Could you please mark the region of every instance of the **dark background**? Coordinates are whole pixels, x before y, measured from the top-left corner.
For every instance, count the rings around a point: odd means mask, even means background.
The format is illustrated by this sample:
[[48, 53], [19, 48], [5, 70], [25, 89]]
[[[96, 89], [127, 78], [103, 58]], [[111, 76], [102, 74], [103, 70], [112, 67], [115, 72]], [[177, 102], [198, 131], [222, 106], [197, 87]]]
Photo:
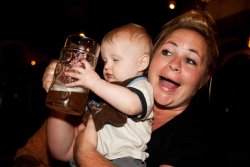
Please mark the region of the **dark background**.
[[[162, 25], [174, 17], [192, 8], [198, 8], [208, 10], [215, 18], [218, 28], [217, 39], [221, 56], [220, 68], [214, 78], [213, 89], [213, 104], [218, 115], [214, 115], [221, 121], [221, 128], [225, 150], [224, 158], [232, 160], [224, 166], [232, 166], [246, 161], [250, 157], [249, 150], [249, 142], [246, 136], [249, 125], [246, 114], [250, 111], [247, 105], [250, 99], [249, 92], [249, 48], [247, 48], [247, 42], [250, 32], [249, 20], [250, 16], [250, 6], [248, 0], [241, 0], [237, 1], [240, 5], [231, 0], [175, 0], [177, 6], [175, 10], [171, 10], [167, 8], [168, 0], [111, 0], [83, 0], [66, 2], [56, 1], [33, 1], [29, 2], [21, 1], [0, 1], [0, 8], [0, 124], [0, 130], [1, 134], [0, 145], [0, 161], [4, 163], [3, 167], [11, 162], [17, 148], [23, 146], [27, 140], [41, 125], [43, 121], [47, 118], [49, 111], [44, 105], [46, 94], [42, 87], [42, 77], [44, 69], [48, 65], [50, 60], [59, 58], [60, 50], [64, 43], [64, 40], [68, 34], [82, 32], [100, 42], [103, 35], [114, 28], [126, 23], [131, 22], [143, 25], [154, 39]], [[239, 54], [247, 55], [243, 62], [235, 65], [226, 71], [224, 67], [224, 61]], [[34, 67], [30, 65], [31, 60], [35, 60], [37, 64]]]
[[47, 54], [51, 54], [54, 50], [57, 58], [58, 51], [63, 44], [64, 38], [70, 33], [83, 32], [87, 35], [99, 41], [106, 32], [122, 24], [133, 22], [140, 24], [146, 27], [153, 37], [162, 25], [171, 18], [189, 8], [194, 1], [189, 0], [183, 1], [177, 0], [181, 2], [176, 10], [170, 11], [167, 7], [167, 1], [159, 0], [152, 1], [137, 0], [115, 1], [81, 0], [83, 1], [78, 1], [60, 2], [55, 4], [44, 1], [34, 1], [29, 3], [17, 2], [11, 2], [1, 5], [1, 33], [2, 39], [7, 38], [19, 39], [24, 40], [33, 48], [46, 53]]

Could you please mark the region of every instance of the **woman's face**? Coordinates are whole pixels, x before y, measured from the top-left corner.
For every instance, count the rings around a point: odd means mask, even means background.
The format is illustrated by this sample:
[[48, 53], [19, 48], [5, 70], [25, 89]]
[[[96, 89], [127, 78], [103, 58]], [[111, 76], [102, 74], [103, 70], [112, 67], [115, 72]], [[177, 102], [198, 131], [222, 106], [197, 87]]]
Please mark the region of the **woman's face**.
[[152, 61], [150, 65], [148, 76], [154, 90], [154, 98], [156, 103], [164, 107], [177, 108], [175, 109], [187, 107], [191, 99], [198, 89], [203, 85], [204, 81], [204, 74], [206, 67], [206, 60], [207, 46], [205, 41], [203, 37], [198, 33], [194, 31], [185, 29], [177, 29], [167, 36], [159, 46], [154, 53]]

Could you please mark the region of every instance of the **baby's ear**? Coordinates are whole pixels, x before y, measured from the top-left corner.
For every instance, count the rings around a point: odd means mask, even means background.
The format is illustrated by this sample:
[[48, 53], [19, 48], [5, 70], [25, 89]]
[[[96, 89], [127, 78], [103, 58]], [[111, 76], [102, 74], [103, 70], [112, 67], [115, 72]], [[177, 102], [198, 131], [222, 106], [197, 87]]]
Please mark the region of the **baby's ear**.
[[146, 68], [147, 70], [148, 64], [149, 66], [150, 56], [147, 54], [142, 55], [139, 59], [138, 64], [138, 71], [144, 71]]

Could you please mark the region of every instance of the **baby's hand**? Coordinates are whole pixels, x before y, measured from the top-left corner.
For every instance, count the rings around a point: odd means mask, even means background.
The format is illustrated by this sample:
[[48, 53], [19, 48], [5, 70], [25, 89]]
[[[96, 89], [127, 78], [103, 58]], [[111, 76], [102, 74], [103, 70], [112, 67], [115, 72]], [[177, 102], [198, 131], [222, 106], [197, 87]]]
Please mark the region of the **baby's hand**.
[[77, 79], [77, 81], [70, 83], [64, 85], [67, 87], [71, 87], [80, 86], [89, 89], [94, 85], [96, 81], [100, 79], [100, 76], [96, 73], [94, 69], [87, 60], [83, 59], [85, 60], [81, 60], [81, 62], [83, 65], [83, 67], [75, 66], [72, 67], [70, 71], [66, 71], [65, 74], [67, 76], [69, 76]]

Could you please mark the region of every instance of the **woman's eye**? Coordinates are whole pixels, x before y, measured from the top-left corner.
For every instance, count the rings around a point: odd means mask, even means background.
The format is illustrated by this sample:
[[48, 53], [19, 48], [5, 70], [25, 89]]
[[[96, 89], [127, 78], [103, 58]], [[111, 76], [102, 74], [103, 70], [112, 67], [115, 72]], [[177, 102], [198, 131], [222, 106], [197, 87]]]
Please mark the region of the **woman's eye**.
[[168, 50], [162, 50], [162, 54], [166, 56], [169, 56], [173, 54]]
[[189, 64], [196, 65], [196, 62], [191, 59], [186, 59], [186, 62]]

